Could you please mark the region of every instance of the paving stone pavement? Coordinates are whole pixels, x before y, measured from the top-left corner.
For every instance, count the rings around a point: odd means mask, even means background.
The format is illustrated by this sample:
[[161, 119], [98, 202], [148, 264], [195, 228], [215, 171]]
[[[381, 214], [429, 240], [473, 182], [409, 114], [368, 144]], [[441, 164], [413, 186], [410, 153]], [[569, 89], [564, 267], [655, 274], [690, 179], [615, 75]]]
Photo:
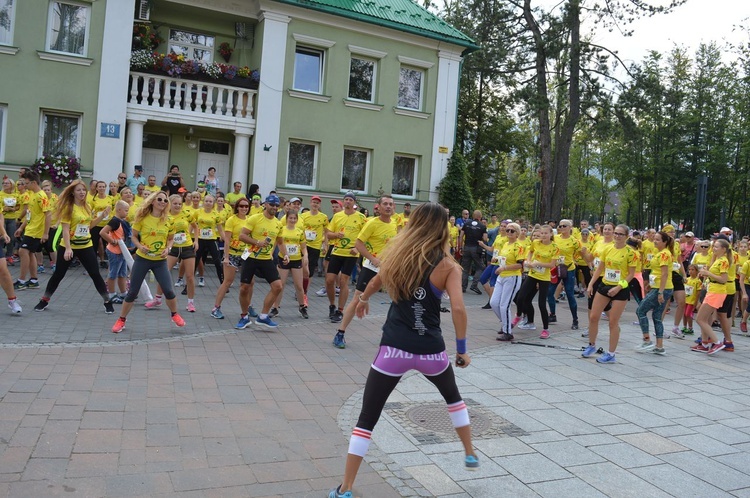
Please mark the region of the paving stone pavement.
[[[314, 296], [323, 279], [315, 277], [311, 284], [309, 321], [297, 315], [291, 290], [286, 290], [277, 331], [256, 328], [234, 331], [238, 311], [236, 283], [222, 308], [228, 319], [215, 321], [209, 314], [218, 283], [211, 274], [196, 294], [197, 313], [182, 312], [187, 324], [183, 330], [172, 325], [166, 308], [149, 312], [137, 304], [121, 334], [108, 331], [118, 315], [106, 315], [89, 279], [78, 268], [71, 271], [43, 314], [32, 310], [43, 290], [19, 291], [23, 315], [0, 314], [0, 496], [247, 496], [320, 497], [340, 481], [350, 432], [358, 414], [365, 377], [377, 347], [388, 301], [386, 293], [372, 299], [372, 316], [351, 325], [345, 350], [334, 349], [330, 342], [336, 327], [327, 320], [327, 299]], [[568, 304], [560, 303], [550, 340], [535, 339], [539, 331], [518, 333], [516, 339], [571, 349], [548, 348], [495, 342], [498, 323], [492, 311], [480, 309], [487, 297], [468, 294], [470, 367], [456, 370], [459, 387], [476, 421], [475, 446], [482, 465], [475, 473], [463, 469], [461, 447], [453, 433], [423, 420], [424, 408], [442, 404], [434, 387], [418, 374], [407, 374], [390, 398], [356, 483], [356, 497], [432, 496], [449, 497], [567, 496], [750, 496], [750, 474], [746, 470], [750, 448], [750, 389], [748, 382], [750, 339], [735, 333], [736, 352], [709, 356], [689, 352], [690, 341], [668, 339], [666, 357], [633, 352], [640, 339], [632, 302], [621, 320], [622, 336], [615, 365], [604, 365], [580, 357], [581, 331], [571, 331]], [[453, 351], [453, 330], [449, 314], [442, 315], [448, 351]], [[269, 287], [258, 283], [253, 302], [257, 308]], [[599, 343], [607, 348], [607, 322], [603, 322]], [[40, 276], [43, 287], [50, 273]]]

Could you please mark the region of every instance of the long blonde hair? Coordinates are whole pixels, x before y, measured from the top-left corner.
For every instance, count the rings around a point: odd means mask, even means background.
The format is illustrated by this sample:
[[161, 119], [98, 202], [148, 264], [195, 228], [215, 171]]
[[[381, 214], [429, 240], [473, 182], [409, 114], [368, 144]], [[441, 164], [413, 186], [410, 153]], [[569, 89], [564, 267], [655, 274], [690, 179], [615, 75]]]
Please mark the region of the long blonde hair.
[[170, 210], [169, 201], [169, 197], [167, 193], [161, 190], [154, 192], [147, 197], [136, 211], [135, 216], [134, 223], [138, 223], [140, 222], [149, 215], [153, 213], [153, 204], [159, 194], [163, 194], [167, 200], [167, 202], [159, 218], [162, 222], [166, 222]]
[[[58, 197], [55, 220], [71, 219], [72, 215], [73, 207], [75, 203], [75, 187], [82, 184], [88, 193], [88, 189], [85, 183], [81, 179], [76, 179], [69, 184]], [[91, 208], [84, 197], [83, 208], [89, 215], [92, 213]]]
[[436, 203], [428, 202], [420, 205], [410, 213], [409, 225], [390, 241], [383, 252], [379, 274], [383, 284], [394, 302], [410, 299], [428, 273], [438, 262], [441, 256], [445, 256], [447, 260], [452, 261], [449, 255], [450, 232], [448, 226], [448, 216], [445, 208]]

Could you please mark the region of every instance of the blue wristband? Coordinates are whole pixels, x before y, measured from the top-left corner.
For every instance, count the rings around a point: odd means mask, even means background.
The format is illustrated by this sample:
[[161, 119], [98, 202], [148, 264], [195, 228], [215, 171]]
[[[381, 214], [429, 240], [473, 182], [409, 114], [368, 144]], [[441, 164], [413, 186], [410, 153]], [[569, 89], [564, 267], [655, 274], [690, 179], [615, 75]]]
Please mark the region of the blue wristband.
[[456, 339], [456, 345], [457, 353], [460, 354], [466, 354], [466, 339]]

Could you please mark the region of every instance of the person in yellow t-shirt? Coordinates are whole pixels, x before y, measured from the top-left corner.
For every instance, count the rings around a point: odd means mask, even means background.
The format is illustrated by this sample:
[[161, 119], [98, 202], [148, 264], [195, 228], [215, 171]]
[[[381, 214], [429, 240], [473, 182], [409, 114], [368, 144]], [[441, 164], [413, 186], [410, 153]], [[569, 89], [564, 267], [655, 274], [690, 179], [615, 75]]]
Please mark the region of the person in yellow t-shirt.
[[699, 271], [698, 275], [708, 281], [708, 287], [706, 295], [700, 307], [696, 320], [701, 329], [701, 344], [697, 344], [691, 350], [699, 352], [706, 352], [711, 355], [725, 348], [725, 343], [719, 341], [711, 326], [713, 313], [721, 309], [727, 296], [727, 284], [730, 268], [733, 264], [733, 256], [730, 243], [723, 239], [717, 239], [713, 244], [713, 251], [715, 258], [710, 267]]
[[492, 214], [489, 221], [486, 226], [487, 230], [492, 230], [490, 229], [498, 228], [500, 225], [500, 220], [499, 222], [498, 217], [496, 214]]
[[739, 271], [741, 298], [742, 317], [740, 325], [740, 329], [743, 334], [747, 334], [748, 332], [747, 321], [750, 314], [750, 300], [748, 296], [750, 296], [750, 259], [745, 262]]
[[395, 204], [393, 198], [389, 195], [383, 195], [378, 199], [379, 217], [367, 221], [357, 236], [354, 244], [357, 251], [364, 258], [355, 289], [354, 296], [345, 310], [339, 327], [333, 340], [334, 346], [341, 348], [345, 347], [345, 335], [346, 329], [354, 317], [357, 305], [362, 294], [370, 282], [379, 273], [380, 259], [383, 251], [390, 241], [398, 232], [397, 221], [393, 219]]
[[0, 205], [4, 219], [4, 228], [11, 240], [5, 245], [5, 255], [8, 264], [13, 264], [13, 250], [15, 246], [15, 233], [21, 210], [21, 202], [20, 195], [16, 190], [14, 181], [11, 178], [7, 177], [2, 180], [2, 189], [0, 192]]
[[308, 258], [308, 266], [306, 270], [303, 274], [303, 286], [306, 297], [308, 290], [310, 277], [315, 274], [317, 268], [321, 257], [321, 252], [325, 237], [325, 230], [329, 221], [327, 215], [320, 210], [321, 197], [315, 195], [311, 197], [310, 206], [310, 210], [299, 215], [301, 225], [304, 231], [307, 246]]
[[[242, 268], [243, 261], [242, 257], [248, 245], [239, 238], [246, 224], [250, 207], [250, 201], [243, 196], [236, 201], [233, 207], [234, 215], [230, 216], [224, 225], [224, 231], [223, 235], [225, 251], [223, 256], [224, 276], [224, 281], [217, 292], [213, 309], [212, 308], [211, 316], [217, 319], [224, 319], [224, 315], [221, 309], [222, 302], [234, 280], [237, 271]], [[250, 307], [252, 317], [257, 317], [257, 313]]]
[[51, 215], [50, 222], [50, 226], [47, 241], [42, 245], [42, 249], [36, 254], [37, 269], [39, 273], [44, 273], [45, 269], [43, 251], [45, 251], [49, 254], [51, 268], [54, 272], [56, 261], [56, 253], [53, 243], [59, 223], [57, 216], [56, 210], [58, 199], [58, 195], [52, 191], [52, 182], [49, 180], [44, 180], [41, 184], [43, 190], [48, 197]]
[[702, 286], [702, 282], [698, 275], [699, 270], [698, 266], [694, 264], [690, 264], [688, 267], [688, 278], [686, 281], [685, 289], [686, 295], [686, 308], [683, 320], [684, 327], [682, 333], [691, 335], [694, 333], [693, 328], [693, 313], [698, 307], [699, 303], [700, 291]]
[[[675, 259], [673, 239], [667, 232], [661, 231], [654, 234], [652, 239], [656, 252], [647, 264], [648, 269], [643, 273], [647, 276], [646, 295], [638, 306], [636, 312], [643, 335], [643, 342], [636, 350], [640, 352], [654, 352], [658, 354], [664, 354], [663, 347], [663, 321], [664, 310], [674, 291], [674, 285], [671, 277], [672, 267]], [[652, 319], [657, 340], [655, 345], [650, 339], [647, 312], [652, 311]]]
[[249, 245], [242, 267], [240, 292], [239, 299], [241, 310], [241, 317], [235, 328], [240, 330], [245, 328], [252, 322], [248, 316], [251, 298], [251, 285], [256, 274], [267, 281], [271, 287], [264, 300], [263, 307], [255, 322], [259, 325], [274, 329], [278, 327], [268, 314], [273, 303], [282, 289], [278, 269], [273, 260], [274, 247], [278, 245], [279, 249], [279, 257], [284, 263], [288, 263], [289, 257], [280, 237], [282, 226], [276, 217], [281, 201], [277, 195], [273, 194], [266, 196], [263, 213], [251, 216], [247, 221], [240, 235], [240, 240]]
[[185, 323], [184, 319], [177, 313], [177, 301], [174, 293], [172, 280], [166, 259], [172, 248], [175, 233], [173, 224], [169, 221], [169, 204], [167, 192], [160, 191], [150, 195], [138, 211], [133, 225], [131, 238], [136, 248], [133, 265], [131, 269], [130, 286], [122, 306], [120, 316], [112, 328], [112, 333], [119, 333], [125, 328], [126, 320], [148, 271], [151, 271], [164, 292], [164, 297], [171, 314], [172, 321], [179, 327], [183, 327]]
[[257, 194], [253, 194], [251, 201], [251, 206], [249, 216], [253, 216], [257, 214], [261, 214], [264, 212], [264, 208], [261, 204], [261, 196]]
[[[571, 219], [562, 219], [558, 224], [558, 234], [555, 238], [555, 243], [561, 252], [557, 262], [558, 270], [558, 275], [566, 296], [571, 314], [572, 320], [572, 329], [577, 330], [579, 326], [578, 319], [578, 309], [575, 292], [576, 276], [576, 258], [581, 257], [585, 258], [586, 248], [572, 233], [573, 223]], [[556, 317], [552, 316], [556, 322]]]
[[[14, 283], [14, 289], [38, 288], [37, 269], [35, 254], [39, 252], [48, 239], [51, 220], [51, 207], [47, 196], [40, 186], [40, 179], [38, 173], [28, 170], [23, 173], [22, 177], [25, 181], [26, 187], [25, 215], [20, 226], [16, 230], [15, 236], [19, 239], [23, 235], [19, 252], [21, 263], [19, 279]], [[25, 280], [28, 274], [29, 280]]]
[[152, 193], [162, 190], [160, 186], [156, 183], [157, 180], [155, 175], [149, 175], [147, 179], [147, 185], [145, 186], [145, 190], [147, 194], [147, 196], [151, 194]]
[[[539, 240], [534, 240], [525, 258], [524, 267], [529, 269], [528, 277], [523, 281], [518, 292], [517, 300], [519, 311], [526, 314], [527, 323], [517, 326], [521, 330], [535, 330], [533, 299], [538, 290], [538, 304], [543, 326], [541, 338], [549, 338], [549, 324], [546, 300], [551, 278], [551, 270], [556, 264], [561, 252], [553, 240], [552, 229], [549, 225], [543, 225], [539, 230]], [[519, 318], [517, 316], [511, 325], [515, 327]]]
[[99, 214], [104, 212], [106, 208], [109, 208], [108, 214], [101, 218], [98, 224], [92, 228], [91, 233], [92, 241], [94, 248], [99, 256], [100, 266], [106, 267], [104, 252], [104, 247], [100, 243], [100, 233], [104, 226], [106, 226], [110, 218], [111, 211], [113, 210], [115, 198], [107, 194], [107, 183], [99, 180], [96, 185], [96, 194], [90, 199], [90, 206], [97, 218]]
[[[581, 355], [586, 358], [590, 357], [597, 351], [596, 342], [601, 315], [607, 305], [612, 305], [609, 314], [609, 330], [610, 334], [608, 349], [601, 357], [597, 358], [598, 363], [608, 364], [616, 362], [615, 354], [619, 341], [620, 330], [619, 321], [629, 298], [630, 292], [628, 288], [630, 281], [634, 278], [638, 257], [637, 252], [627, 244], [629, 229], [628, 225], [618, 224], [613, 231], [614, 241], [603, 249], [599, 256], [599, 262], [592, 276], [592, 282], [587, 289], [589, 294], [594, 296], [593, 302], [589, 315], [589, 344]], [[601, 283], [594, 289], [594, 283], [600, 279]]]
[[278, 267], [282, 290], [277, 296], [270, 313], [271, 318], [276, 316], [281, 303], [283, 288], [291, 271], [299, 312], [304, 319], [308, 318], [303, 285], [303, 269], [309, 266], [307, 245], [303, 228], [299, 223], [299, 216], [297, 210], [291, 209], [286, 216], [286, 223], [281, 230], [280, 237], [285, 247], [288, 258], [288, 262], [279, 262]]
[[492, 265], [496, 278], [490, 301], [491, 308], [501, 322], [501, 326], [497, 340], [502, 341], [510, 341], [514, 339], [511, 327], [512, 320], [511, 311], [511, 304], [521, 286], [523, 265], [526, 250], [518, 239], [521, 229], [518, 224], [512, 222], [506, 224], [505, 230], [506, 240], [499, 249], [493, 250]]
[[233, 184], [233, 191], [226, 194], [226, 200], [230, 205], [233, 209], [237, 201], [242, 198], [246, 198], [245, 194], [241, 192], [242, 187], [242, 183], [236, 180]]
[[199, 238], [198, 240], [199, 244], [196, 253], [196, 263], [198, 274], [198, 286], [202, 288], [205, 284], [204, 275], [204, 259], [210, 254], [214, 264], [219, 282], [222, 283], [224, 278], [222, 260], [216, 241], [216, 237], [224, 231], [221, 220], [222, 215], [214, 209], [215, 199], [212, 195], [208, 195], [204, 198], [202, 208], [194, 211], [195, 220], [198, 227]]
[[450, 238], [450, 248], [451, 254], [455, 256], [455, 252], [457, 248], [458, 237], [459, 233], [459, 228], [455, 224], [455, 216], [450, 216], [448, 226]]

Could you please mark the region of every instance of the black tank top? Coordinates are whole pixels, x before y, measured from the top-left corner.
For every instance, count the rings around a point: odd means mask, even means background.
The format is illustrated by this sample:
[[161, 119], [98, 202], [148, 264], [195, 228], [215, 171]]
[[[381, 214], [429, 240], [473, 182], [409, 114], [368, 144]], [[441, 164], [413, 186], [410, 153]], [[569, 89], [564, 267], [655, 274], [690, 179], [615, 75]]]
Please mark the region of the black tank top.
[[392, 303], [389, 309], [386, 321], [382, 328], [383, 332], [380, 345], [394, 347], [415, 354], [433, 354], [446, 350], [440, 326], [440, 313], [442, 292], [435, 288], [431, 283], [429, 279], [432, 272], [442, 260], [442, 254], [424, 278], [410, 299]]

